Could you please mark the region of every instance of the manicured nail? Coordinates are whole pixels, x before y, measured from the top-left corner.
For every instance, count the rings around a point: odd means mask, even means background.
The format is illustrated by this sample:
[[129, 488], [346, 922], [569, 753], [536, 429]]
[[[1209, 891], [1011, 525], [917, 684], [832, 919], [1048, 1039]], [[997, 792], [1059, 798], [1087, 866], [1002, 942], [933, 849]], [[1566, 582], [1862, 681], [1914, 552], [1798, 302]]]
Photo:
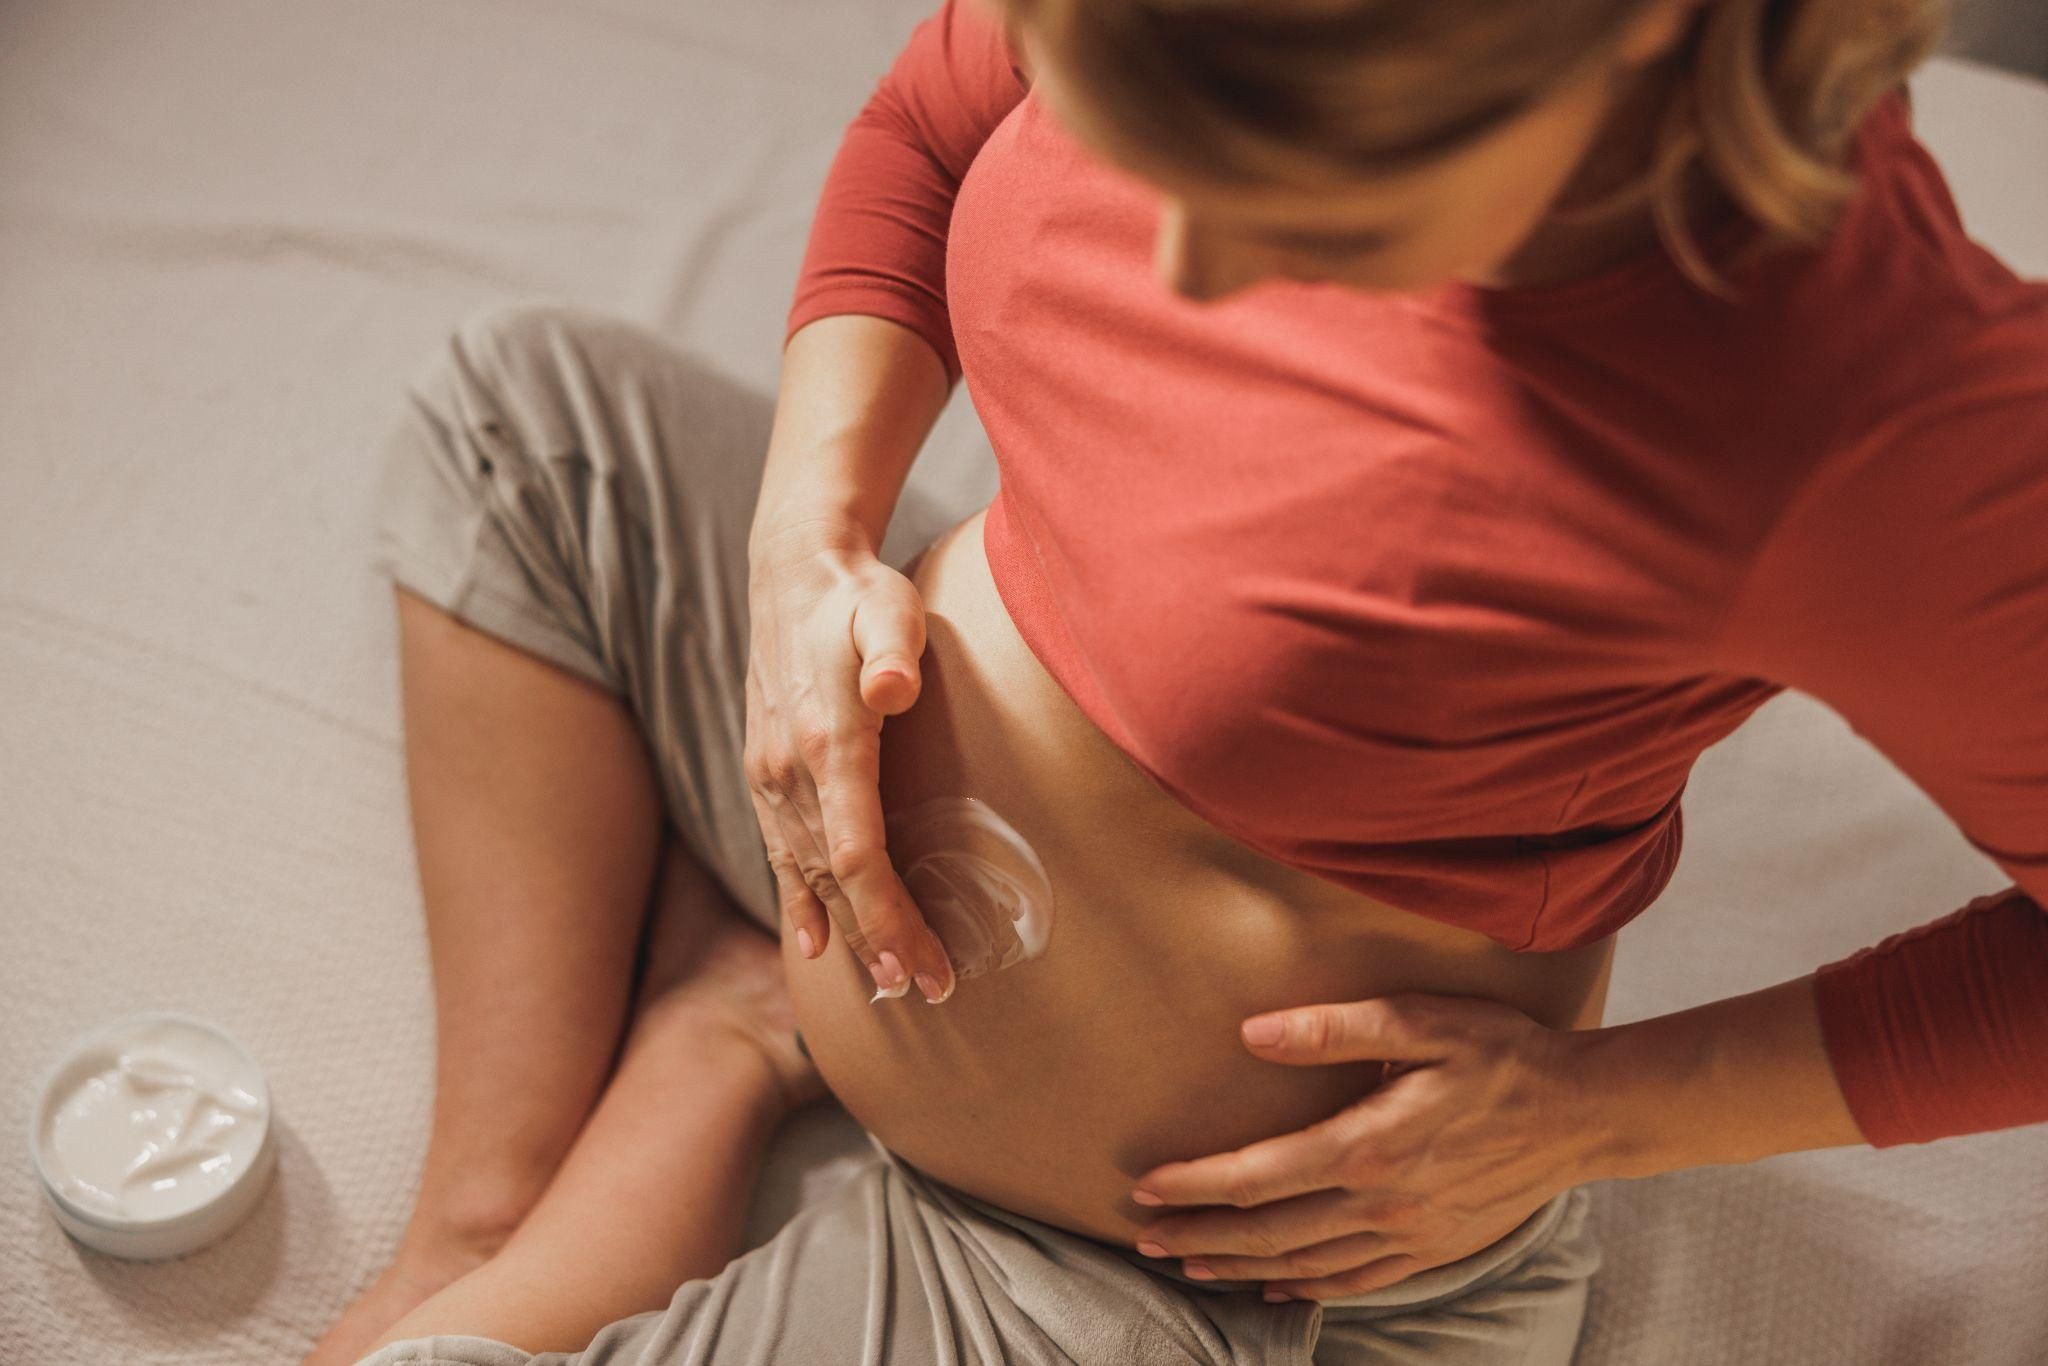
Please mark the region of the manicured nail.
[[1267, 1016], [1255, 1018], [1247, 1021], [1242, 1025], [1242, 1035], [1247, 1043], [1255, 1045], [1272, 1045], [1280, 1040], [1284, 1032], [1284, 1027], [1280, 1018]]
[[1160, 1206], [1165, 1203], [1163, 1199], [1149, 1191], [1140, 1189], [1132, 1192], [1131, 1198], [1137, 1203], [1148, 1206]]
[[1215, 1273], [1207, 1266], [1198, 1262], [1185, 1262], [1183, 1268], [1186, 1275], [1198, 1280], [1212, 1280], [1217, 1278]]
[[892, 988], [905, 986], [909, 978], [900, 961], [892, 951], [884, 951], [879, 955], [880, 965], [884, 969], [885, 979], [881, 985]]
[[917, 973], [914, 979], [920, 991], [928, 1003], [936, 1004], [941, 1002], [944, 998], [936, 980], [926, 973]]
[[[899, 980], [893, 987], [887, 984], [889, 974], [881, 963], [870, 963], [871, 975], [878, 985], [875, 995], [870, 998], [870, 1005], [885, 999], [899, 998], [907, 993], [910, 984], [907, 979]], [[900, 966], [896, 973], [900, 979]], [[894, 955], [884, 955], [892, 960]]]
[[1283, 1291], [1276, 1288], [1268, 1288], [1263, 1293], [1262, 1297], [1266, 1302], [1273, 1303], [1291, 1302], [1294, 1297]]
[[1136, 1245], [1138, 1250], [1145, 1255], [1152, 1257], [1163, 1257], [1168, 1255], [1167, 1251], [1160, 1245], [1150, 1240], [1139, 1240]]
[[798, 929], [797, 938], [802, 955], [807, 959], [815, 956], [815, 942], [807, 929]]

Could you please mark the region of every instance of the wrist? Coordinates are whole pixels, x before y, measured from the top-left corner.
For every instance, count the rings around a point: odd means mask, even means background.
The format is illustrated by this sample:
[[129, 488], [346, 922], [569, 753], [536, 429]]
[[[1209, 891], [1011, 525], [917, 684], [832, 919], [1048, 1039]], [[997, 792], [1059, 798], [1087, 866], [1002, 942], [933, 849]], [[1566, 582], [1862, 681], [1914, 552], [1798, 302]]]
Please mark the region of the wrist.
[[1864, 1142], [1841, 1093], [1823, 1045], [1809, 975], [1676, 1013], [1570, 1035], [1574, 1069], [1588, 1125], [1592, 1178], [1637, 1178], [1698, 1166], [1740, 1164], [1787, 1152]]
[[877, 553], [907, 471], [893, 470], [860, 434], [822, 435], [805, 425], [783, 429], [779, 424], [770, 441], [749, 534], [749, 551], [787, 536], [794, 528], [814, 531], [847, 548]]
[[1671, 1122], [1674, 1111], [1684, 1108], [1701, 1069], [1696, 1040], [1672, 1025], [1677, 1016], [1649, 1019], [1566, 1034], [1585, 1144], [1584, 1162], [1589, 1180], [1635, 1179], [1713, 1161], [1703, 1155], [1700, 1135], [1688, 1133], [1685, 1124]]
[[822, 554], [844, 554], [878, 558], [880, 538], [856, 512], [844, 506], [821, 500], [758, 507], [749, 531], [747, 549], [750, 566]]

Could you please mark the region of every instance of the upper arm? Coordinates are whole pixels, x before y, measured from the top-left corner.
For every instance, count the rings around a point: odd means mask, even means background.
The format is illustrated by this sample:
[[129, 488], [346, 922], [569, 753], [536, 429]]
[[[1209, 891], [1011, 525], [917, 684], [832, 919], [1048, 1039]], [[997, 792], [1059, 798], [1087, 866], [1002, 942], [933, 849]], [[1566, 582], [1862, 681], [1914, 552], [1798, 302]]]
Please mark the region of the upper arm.
[[1965, 837], [2043, 903], [2048, 905], [2048, 345], [2039, 370], [1987, 372], [1974, 382], [1961, 383], [1827, 463], [1785, 511], [1752, 562], [1719, 637], [1721, 665], [1806, 692], [1831, 707], [1915, 782], [1957, 825]]
[[2048, 334], [2038, 347], [2019, 347], [2017, 366], [1970, 363], [1968, 374], [1829, 459], [1777, 519], [1731, 603], [1718, 643], [1721, 666], [1798, 688], [1830, 706], [1916, 783], [2015, 884], [1815, 969], [1813, 989], [1821, 1036], [1841, 1092], [1866, 1139], [1879, 1147], [2048, 1120], [2048, 757]]
[[956, 186], [987, 139], [1028, 92], [1029, 79], [1012, 38], [1012, 22], [988, 0], [946, 0], [919, 22], [855, 122], [888, 127], [930, 154]]
[[946, 301], [946, 256], [953, 206], [969, 167], [991, 135], [1027, 94], [1027, 79], [1018, 66], [1002, 18], [983, 0], [947, 0], [915, 26], [903, 48], [845, 130], [822, 187], [785, 323], [784, 342], [815, 318], [850, 312], [885, 318], [913, 329], [930, 344], [945, 370], [949, 386], [962, 376]]

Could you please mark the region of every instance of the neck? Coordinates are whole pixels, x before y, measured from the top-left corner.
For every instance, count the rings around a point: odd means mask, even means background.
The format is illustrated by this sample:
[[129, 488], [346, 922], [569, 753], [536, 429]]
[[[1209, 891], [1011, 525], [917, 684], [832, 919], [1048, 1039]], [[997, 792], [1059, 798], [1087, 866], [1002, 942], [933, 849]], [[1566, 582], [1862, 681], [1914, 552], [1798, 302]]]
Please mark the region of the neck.
[[[1649, 196], [1641, 192], [1655, 157], [1661, 112], [1680, 73], [1676, 60], [1668, 59], [1638, 70], [1613, 97], [1600, 131], [1544, 219], [1485, 283], [1506, 288], [1553, 285], [1581, 278], [1653, 248], [1659, 239]], [[1698, 182], [1688, 184], [1687, 219], [1696, 228], [1717, 220], [1730, 207], [1718, 190]]]

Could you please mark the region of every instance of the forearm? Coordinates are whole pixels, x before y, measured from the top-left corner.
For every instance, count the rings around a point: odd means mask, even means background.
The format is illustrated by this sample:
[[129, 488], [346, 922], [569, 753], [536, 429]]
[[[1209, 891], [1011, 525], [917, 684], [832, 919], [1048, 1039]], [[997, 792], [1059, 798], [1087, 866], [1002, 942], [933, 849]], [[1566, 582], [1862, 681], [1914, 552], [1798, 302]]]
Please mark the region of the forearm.
[[930, 344], [910, 328], [887, 319], [857, 313], [821, 317], [795, 331], [785, 347], [777, 402], [759, 499], [750, 533], [750, 551], [767, 535], [796, 523], [825, 519], [843, 522], [865, 534], [872, 550], [879, 547], [911, 466], [949, 396], [950, 385], [944, 364]]
[[1864, 1143], [1827, 1057], [1809, 975], [1744, 995], [1715, 1001], [1669, 1015], [1567, 1035], [1591, 1152], [1589, 1179], [1642, 1177], [1695, 1166], [1739, 1164], [1786, 1152]]

